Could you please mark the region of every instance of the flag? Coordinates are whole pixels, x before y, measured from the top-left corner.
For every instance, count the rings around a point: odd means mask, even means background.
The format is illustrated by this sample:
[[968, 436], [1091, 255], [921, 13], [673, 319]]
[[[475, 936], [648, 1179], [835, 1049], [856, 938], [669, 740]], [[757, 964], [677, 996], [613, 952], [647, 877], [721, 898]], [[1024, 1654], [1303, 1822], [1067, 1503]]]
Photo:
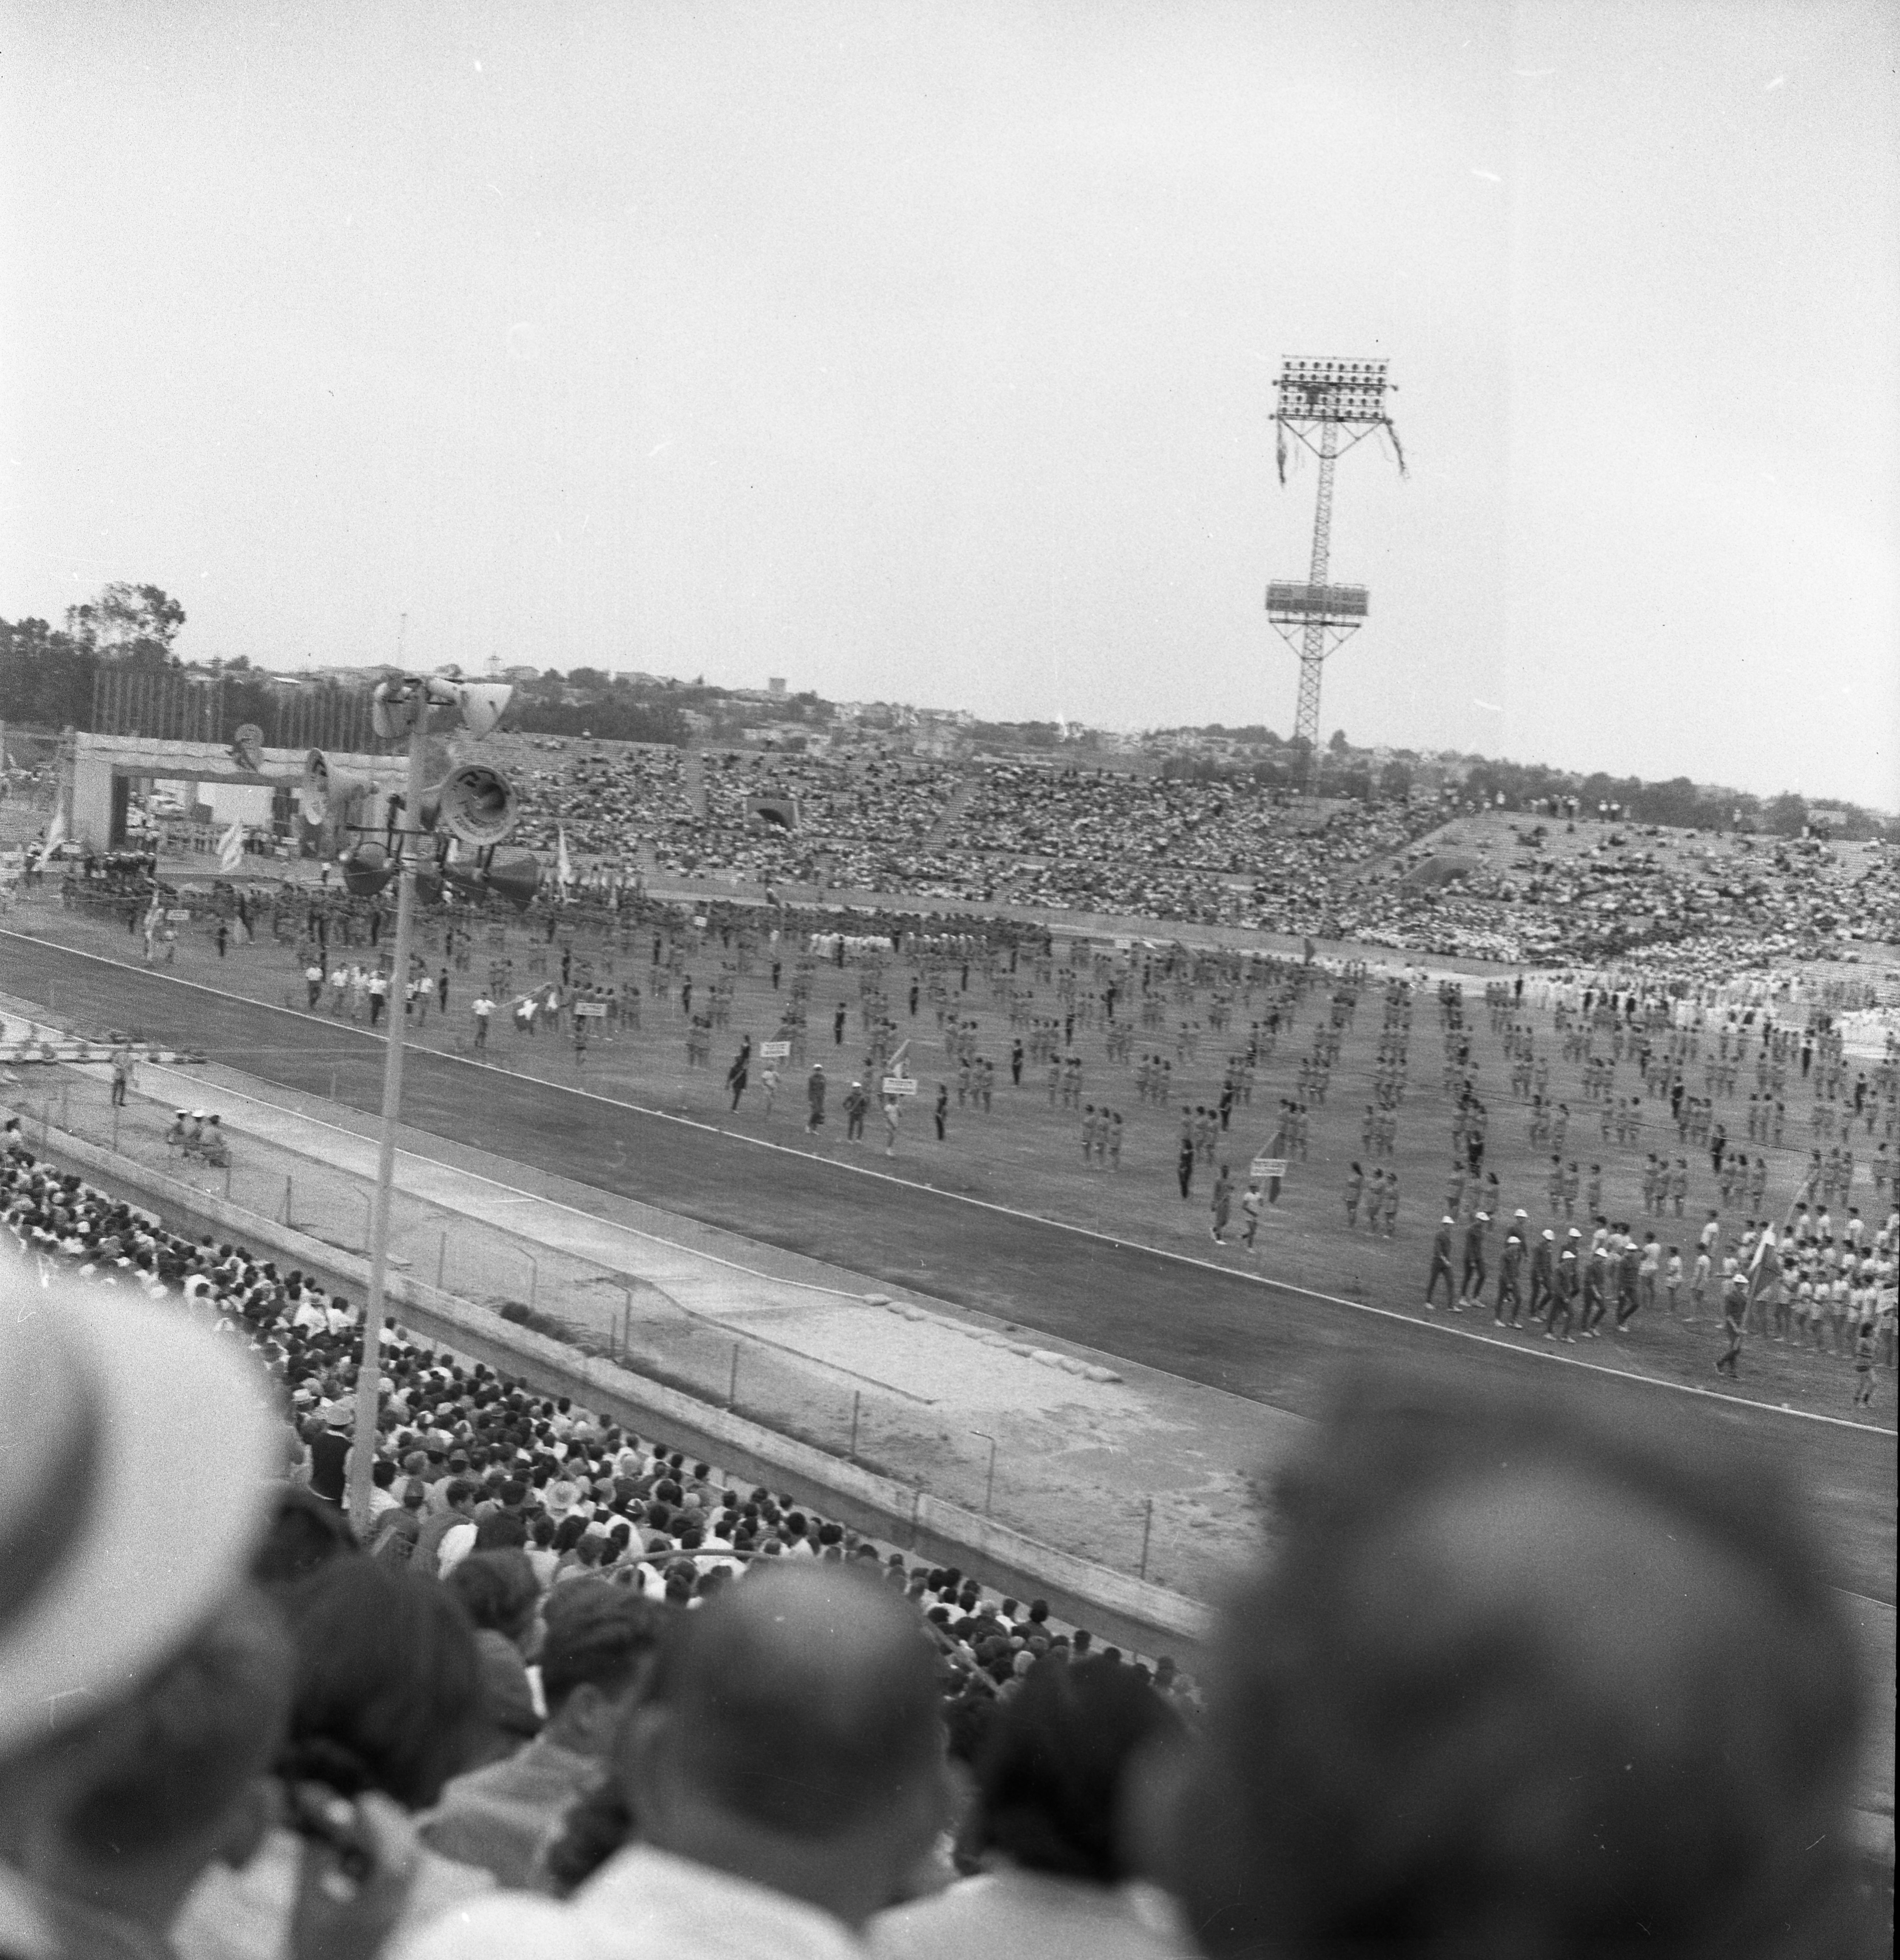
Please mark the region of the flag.
[[68, 834], [67, 810], [62, 803], [57, 807], [48, 827], [42, 851], [43, 857], [49, 858], [56, 850], [65, 842]]
[[240, 822], [234, 821], [220, 839], [218, 854], [219, 869], [227, 873], [237, 872], [240, 867], [245, 852], [243, 828]]
[[556, 874], [563, 899], [567, 897], [567, 888], [572, 883], [573, 873], [564, 826], [558, 827], [558, 845]]

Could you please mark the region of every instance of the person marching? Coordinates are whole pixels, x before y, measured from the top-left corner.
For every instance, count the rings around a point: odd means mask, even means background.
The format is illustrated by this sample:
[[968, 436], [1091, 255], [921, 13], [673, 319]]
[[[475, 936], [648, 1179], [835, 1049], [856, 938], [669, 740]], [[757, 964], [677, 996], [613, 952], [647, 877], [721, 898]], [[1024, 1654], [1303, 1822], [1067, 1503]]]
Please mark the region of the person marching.
[[1250, 1179], [1241, 1201], [1244, 1223], [1241, 1243], [1250, 1253], [1254, 1251], [1263, 1200], [1258, 1179]]
[[1501, 1255], [1495, 1306], [1495, 1324], [1516, 1328], [1520, 1325], [1522, 1304], [1520, 1277], [1525, 1252], [1523, 1213], [1520, 1211], [1509, 1228]]
[[[1581, 1277], [1578, 1270], [1578, 1247], [1581, 1242], [1581, 1233], [1572, 1227], [1556, 1259], [1549, 1313], [1547, 1318], [1545, 1338], [1554, 1341], [1561, 1339], [1569, 1344], [1575, 1344], [1575, 1337], [1572, 1332]], [[1557, 1328], [1560, 1317], [1562, 1328], [1561, 1335]]]
[[1485, 1211], [1476, 1211], [1466, 1232], [1463, 1252], [1463, 1268], [1459, 1300], [1453, 1310], [1460, 1311], [1464, 1305], [1479, 1306], [1487, 1278], [1486, 1242], [1489, 1220]]
[[1224, 1162], [1218, 1166], [1210, 1202], [1212, 1220], [1212, 1237], [1216, 1244], [1225, 1244], [1225, 1233], [1231, 1214], [1232, 1189], [1228, 1166]]
[[1530, 1262], [1529, 1312], [1531, 1321], [1547, 1320], [1552, 1306], [1555, 1250], [1554, 1230], [1544, 1228], [1533, 1250]]
[[1447, 1289], [1447, 1305], [1454, 1311], [1459, 1310], [1452, 1260], [1453, 1236], [1455, 1220], [1449, 1211], [1444, 1215], [1434, 1239], [1431, 1261], [1425, 1301], [1426, 1310], [1435, 1310], [1435, 1289], [1441, 1278]]

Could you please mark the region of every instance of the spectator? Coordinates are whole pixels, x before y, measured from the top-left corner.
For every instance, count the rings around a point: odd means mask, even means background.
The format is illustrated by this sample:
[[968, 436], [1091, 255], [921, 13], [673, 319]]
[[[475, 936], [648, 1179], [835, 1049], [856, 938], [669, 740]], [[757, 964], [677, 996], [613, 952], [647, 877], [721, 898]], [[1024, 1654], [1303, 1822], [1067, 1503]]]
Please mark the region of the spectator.
[[[254, 1787], [281, 1726], [288, 1690], [281, 1635], [255, 1595], [237, 1590], [262, 1520], [259, 1493], [278, 1453], [268, 1411], [249, 1373], [206, 1335], [133, 1298], [9, 1285], [0, 1328], [0, 1949], [11, 1955], [145, 1952], [160, 1949], [175, 1904], [213, 1858], [242, 1855], [261, 1813]], [[153, 1399], [195, 1414], [183, 1430], [151, 1421]], [[188, 1522], [176, 1492], [192, 1491]]]
[[933, 1960], [994, 1951], [1032, 1952], [1043, 1960], [1155, 1960], [1188, 1950], [1155, 1904], [1132, 1894], [1119, 1841], [1124, 1774], [1139, 1752], [1179, 1736], [1177, 1716], [1135, 1673], [1104, 1657], [1063, 1666], [1034, 1666], [990, 1724], [977, 1762], [977, 1799], [969, 1844], [985, 1866], [983, 1875], [880, 1916], [871, 1926], [869, 1943], [880, 1960]]
[[1218, 1688], [1193, 1768], [1152, 1838], [1203, 1950], [1210, 1955], [1359, 1952], [1597, 1954], [1629, 1950], [1701, 1955], [1851, 1951], [1842, 1875], [1844, 1803], [1857, 1733], [1859, 1656], [1787, 1491], [1751, 1461], [1708, 1458], [1606, 1431], [1555, 1398], [1501, 1408], [1464, 1389], [1361, 1386], [1282, 1486], [1279, 1554], [1234, 1605], [1218, 1637]]
[[943, 1822], [948, 1798], [933, 1659], [910, 1613], [888, 1591], [851, 1569], [774, 1567], [676, 1620], [663, 1644], [650, 1699], [637, 1711], [616, 1753], [616, 1772], [641, 1832], [563, 1904], [512, 1897], [477, 1903], [404, 1947], [399, 1960], [466, 1960], [583, 1951], [593, 1956], [799, 1954], [814, 1960], [846, 1960], [860, 1951], [852, 1933], [894, 1897]]
[[420, 1829], [424, 1841], [445, 1856], [485, 1868], [504, 1886], [526, 1888], [544, 1879], [547, 1850], [575, 1801], [594, 1790], [623, 1712], [638, 1694], [655, 1653], [661, 1624], [659, 1611], [626, 1586], [594, 1580], [564, 1586], [549, 1602], [539, 1662], [548, 1720], [540, 1736], [512, 1758], [461, 1775], [450, 1783]]
[[[407, 1812], [427, 1808], [481, 1736], [481, 1675], [467, 1615], [446, 1589], [405, 1569], [356, 1555], [335, 1561], [280, 1592], [295, 1650], [295, 1681], [288, 1734], [276, 1766], [291, 1816], [377, 1793]], [[173, 1935], [180, 1960], [275, 1960], [282, 1952], [299, 1886], [302, 1838], [280, 1824], [242, 1871], [209, 1870], [187, 1901]], [[488, 1874], [412, 1844], [414, 1870], [402, 1895], [398, 1930], [418, 1926], [493, 1884]]]
[[524, 1648], [533, 1632], [541, 1590], [526, 1554], [518, 1551], [476, 1551], [456, 1566], [443, 1583], [466, 1612], [473, 1629], [483, 1681], [484, 1738], [474, 1753], [478, 1761], [491, 1761], [506, 1757], [539, 1733], [541, 1726], [523, 1659]]

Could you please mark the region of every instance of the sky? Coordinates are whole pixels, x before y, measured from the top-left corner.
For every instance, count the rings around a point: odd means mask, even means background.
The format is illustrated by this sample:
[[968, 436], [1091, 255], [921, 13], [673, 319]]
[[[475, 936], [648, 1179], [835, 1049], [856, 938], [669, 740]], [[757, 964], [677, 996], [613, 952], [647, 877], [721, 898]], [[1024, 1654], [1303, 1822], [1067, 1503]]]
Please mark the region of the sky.
[[161, 584], [188, 609], [180, 653], [284, 667], [392, 660], [618, 668], [1122, 728], [1211, 721], [1292, 730], [1298, 663], [1264, 618], [1266, 581], [1307, 575], [1316, 472], [1276, 477], [1272, 380], [1287, 355], [1388, 358], [1409, 476], [1375, 437], [1338, 466], [1331, 574], [1371, 588], [1368, 622], [1327, 667], [1322, 733], [1900, 807], [1900, 9], [1863, 0], [1247, 0], [564, 5], [0, 0], [0, 616], [52, 619], [113, 578]]

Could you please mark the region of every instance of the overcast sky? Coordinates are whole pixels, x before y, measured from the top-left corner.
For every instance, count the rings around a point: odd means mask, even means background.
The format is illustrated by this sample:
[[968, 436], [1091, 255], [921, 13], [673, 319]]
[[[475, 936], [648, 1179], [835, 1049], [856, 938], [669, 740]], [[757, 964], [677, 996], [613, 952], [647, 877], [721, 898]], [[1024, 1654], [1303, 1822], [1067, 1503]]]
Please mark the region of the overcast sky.
[[1899, 11], [1886, 4], [1336, 0], [963, 4], [268, 5], [4, 1], [0, 12], [5, 185], [0, 615], [51, 618], [113, 578], [162, 584], [189, 609], [181, 651], [284, 666], [393, 659], [418, 661], [607, 666], [1126, 727], [1206, 720], [1292, 729], [1297, 663], [1264, 619], [1264, 583], [1306, 573], [1315, 473], [1275, 478], [1270, 383], [1285, 354], [1388, 357], [1410, 479], [1375, 440], [1339, 467], [1333, 574], [1371, 586], [1371, 622], [1327, 670], [1323, 733], [1900, 805]]

